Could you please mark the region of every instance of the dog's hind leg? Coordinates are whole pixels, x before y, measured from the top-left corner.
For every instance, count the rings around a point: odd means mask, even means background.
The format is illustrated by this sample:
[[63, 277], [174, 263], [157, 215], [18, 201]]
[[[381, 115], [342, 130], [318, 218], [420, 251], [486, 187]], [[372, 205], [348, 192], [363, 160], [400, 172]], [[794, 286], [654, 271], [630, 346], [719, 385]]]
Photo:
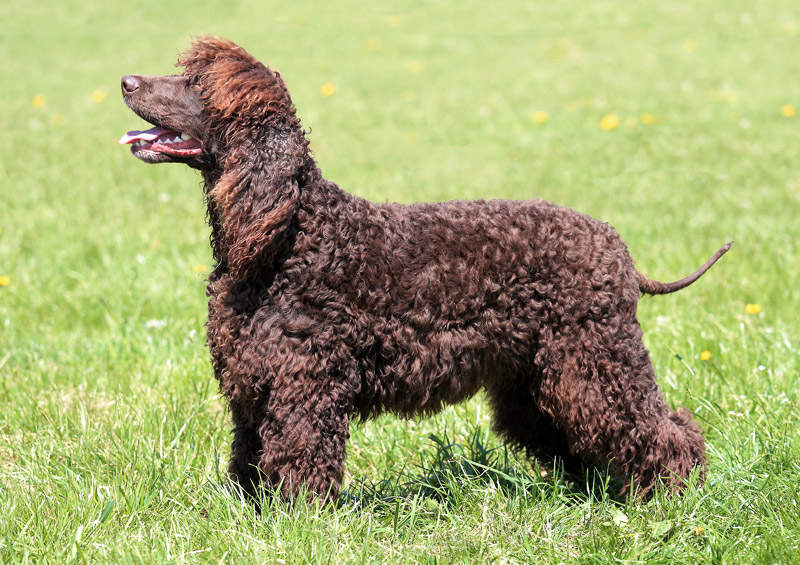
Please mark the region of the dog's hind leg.
[[625, 479], [624, 492], [633, 483], [646, 496], [660, 477], [674, 489], [679, 490], [693, 468], [704, 463], [704, 443], [699, 428], [685, 410], [670, 411], [658, 389], [649, 356], [641, 340], [641, 331], [634, 315], [630, 312], [626, 317], [621, 314], [606, 321], [592, 321], [574, 325], [564, 325], [560, 334], [555, 335], [537, 355], [537, 361], [542, 367], [542, 379], [539, 389], [540, 406], [565, 433], [570, 451], [586, 462], [609, 468]]
[[580, 468], [581, 461], [569, 452], [566, 436], [563, 431], [557, 429], [550, 417], [541, 411], [537, 404], [536, 393], [536, 384], [540, 378], [538, 374], [527, 378], [514, 377], [498, 379], [487, 386], [487, 394], [494, 417], [494, 430], [512, 444], [525, 450], [527, 455], [538, 459], [547, 464], [560, 462], [568, 472], [577, 472]]

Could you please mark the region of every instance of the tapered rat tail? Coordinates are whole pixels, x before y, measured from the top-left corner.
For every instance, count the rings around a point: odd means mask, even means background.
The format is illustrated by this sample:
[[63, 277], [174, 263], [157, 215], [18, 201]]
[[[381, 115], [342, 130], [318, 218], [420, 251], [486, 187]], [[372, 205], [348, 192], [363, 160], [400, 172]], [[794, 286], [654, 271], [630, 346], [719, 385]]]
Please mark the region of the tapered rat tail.
[[733, 241], [731, 241], [722, 246], [706, 263], [689, 276], [674, 282], [665, 283], [649, 279], [637, 271], [637, 276], [641, 293], [653, 295], [668, 294], [682, 289], [690, 285], [703, 275], [710, 267], [716, 263], [719, 258], [723, 255], [731, 248]]

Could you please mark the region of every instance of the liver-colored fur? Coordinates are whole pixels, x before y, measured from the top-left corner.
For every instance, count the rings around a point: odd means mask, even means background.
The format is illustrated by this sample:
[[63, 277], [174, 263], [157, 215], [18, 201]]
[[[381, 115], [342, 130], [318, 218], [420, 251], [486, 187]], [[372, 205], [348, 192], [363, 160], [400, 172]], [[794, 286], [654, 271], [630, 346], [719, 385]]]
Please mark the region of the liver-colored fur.
[[[487, 390], [497, 432], [533, 456], [606, 466], [646, 495], [659, 478], [679, 489], [693, 468], [704, 463], [704, 441], [699, 429], [686, 410], [671, 411], [660, 393], [635, 313], [641, 292], [672, 291], [639, 275], [623, 241], [613, 228], [586, 215], [543, 201], [482, 201], [405, 205], [372, 203], [345, 192], [320, 174], [282, 78], [229, 41], [210, 37], [199, 39], [182, 59], [187, 97], [198, 96], [204, 108], [194, 127], [203, 142], [204, 158], [189, 164], [202, 170], [205, 181], [213, 251], [217, 264], [209, 279], [208, 344], [222, 392], [229, 400], [234, 426], [230, 474], [250, 493], [263, 481], [292, 498], [304, 484], [311, 493], [334, 498], [341, 486], [350, 419], [391, 411], [405, 416], [436, 412], [445, 404], [462, 401], [481, 389]], [[147, 118], [156, 123], [170, 112], [153, 104]]]

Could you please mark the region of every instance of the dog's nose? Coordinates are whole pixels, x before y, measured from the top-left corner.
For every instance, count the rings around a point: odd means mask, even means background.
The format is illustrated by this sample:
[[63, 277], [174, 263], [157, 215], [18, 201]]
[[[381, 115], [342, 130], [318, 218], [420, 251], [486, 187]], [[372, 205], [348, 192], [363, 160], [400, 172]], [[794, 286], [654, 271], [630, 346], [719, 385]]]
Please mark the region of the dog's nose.
[[127, 75], [122, 77], [121, 84], [122, 89], [125, 94], [129, 94], [135, 92], [140, 87], [139, 81], [135, 76]]

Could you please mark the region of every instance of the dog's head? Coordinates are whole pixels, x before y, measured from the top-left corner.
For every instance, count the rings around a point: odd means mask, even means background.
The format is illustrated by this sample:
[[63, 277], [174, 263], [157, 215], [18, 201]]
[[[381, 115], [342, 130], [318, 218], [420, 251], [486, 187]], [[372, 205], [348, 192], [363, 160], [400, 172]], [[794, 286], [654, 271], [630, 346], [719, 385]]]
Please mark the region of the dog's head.
[[242, 278], [255, 276], [265, 267], [270, 265], [298, 205], [302, 182], [309, 181], [309, 171], [316, 171], [308, 152], [308, 144], [286, 87], [279, 74], [263, 65], [234, 43], [221, 38], [202, 37], [177, 62], [185, 68], [182, 75], [158, 76], [129, 75], [122, 78], [122, 91], [126, 104], [137, 114], [156, 127], [143, 131], [129, 131], [119, 142], [131, 145], [133, 156], [150, 163], [181, 162], [201, 170], [205, 178], [214, 253], [220, 265], [234, 276]]
[[288, 90], [280, 75], [256, 60], [243, 49], [230, 41], [214, 37], [202, 37], [176, 63], [185, 69], [182, 75], [127, 75], [122, 78], [121, 85], [124, 102], [137, 114], [155, 127], [145, 130], [128, 131], [120, 140], [120, 144], [130, 144], [132, 155], [148, 163], [181, 162], [202, 170], [223, 168], [233, 149], [266, 143], [268, 136], [284, 136], [300, 128]]

